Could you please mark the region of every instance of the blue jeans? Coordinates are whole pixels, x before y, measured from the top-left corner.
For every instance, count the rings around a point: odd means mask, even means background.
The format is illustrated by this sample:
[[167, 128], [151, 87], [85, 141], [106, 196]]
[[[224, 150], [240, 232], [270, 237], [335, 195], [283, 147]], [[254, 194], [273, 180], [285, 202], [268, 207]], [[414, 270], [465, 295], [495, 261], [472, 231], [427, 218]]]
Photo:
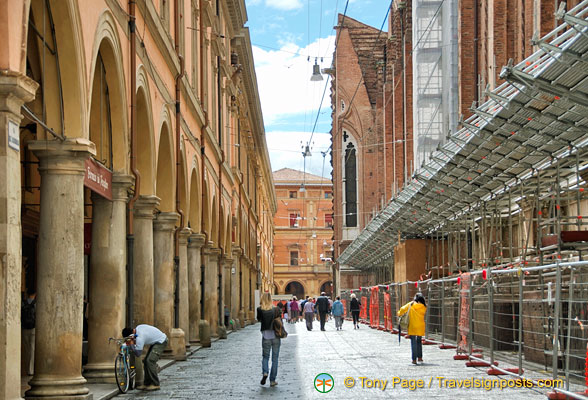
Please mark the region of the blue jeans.
[[272, 354], [272, 362], [271, 371], [269, 377], [270, 382], [275, 382], [277, 374], [278, 368], [278, 360], [281, 341], [279, 338], [269, 339], [262, 339], [262, 374], [267, 375], [269, 371], [269, 365], [270, 349]]
[[422, 360], [422, 337], [420, 336], [412, 336], [411, 334], [410, 338], [411, 342], [412, 360], [416, 362], [417, 358], [421, 358]]

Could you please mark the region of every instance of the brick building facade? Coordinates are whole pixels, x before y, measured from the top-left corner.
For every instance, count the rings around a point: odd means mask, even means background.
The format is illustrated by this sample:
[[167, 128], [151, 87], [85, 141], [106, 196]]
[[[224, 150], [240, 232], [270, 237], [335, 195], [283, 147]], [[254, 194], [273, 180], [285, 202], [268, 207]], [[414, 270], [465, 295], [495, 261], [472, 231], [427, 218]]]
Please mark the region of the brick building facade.
[[275, 232], [274, 245], [274, 263], [273, 278], [276, 294], [291, 294], [303, 299], [305, 295], [316, 296], [322, 291], [332, 294], [333, 275], [332, 264], [333, 255], [332, 236], [333, 232], [332, 183], [326, 178], [288, 168], [284, 168], [273, 172], [278, 209], [274, 217]]
[[[347, 16], [339, 15], [336, 46], [332, 70], [332, 134], [335, 225], [334, 230], [335, 260], [379, 211], [407, 185], [431, 154], [458, 126], [458, 121], [471, 115], [470, 107], [486, 101], [485, 90], [498, 87], [500, 68], [512, 59], [516, 64], [536, 50], [532, 39], [547, 33], [556, 27], [556, 3], [547, 1], [515, 0], [450, 1], [440, 2], [393, 1], [388, 16], [388, 32], [382, 32]], [[395, 249], [391, 249], [387, 258], [380, 260], [378, 267], [362, 272], [368, 282], [377, 276], [379, 283], [394, 280], [393, 263]], [[358, 277], [345, 281], [345, 268], [342, 264], [342, 288], [363, 286]], [[349, 204], [349, 197], [354, 193], [353, 183], [356, 188], [356, 204]], [[354, 153], [347, 151], [350, 144], [355, 147], [355, 171], [352, 167]], [[576, 0], [567, 3], [566, 8], [570, 9], [580, 2]], [[356, 172], [354, 183], [348, 179], [349, 172]], [[351, 212], [356, 214], [356, 221], [348, 219]], [[415, 273], [419, 274], [425, 270], [422, 265]]]

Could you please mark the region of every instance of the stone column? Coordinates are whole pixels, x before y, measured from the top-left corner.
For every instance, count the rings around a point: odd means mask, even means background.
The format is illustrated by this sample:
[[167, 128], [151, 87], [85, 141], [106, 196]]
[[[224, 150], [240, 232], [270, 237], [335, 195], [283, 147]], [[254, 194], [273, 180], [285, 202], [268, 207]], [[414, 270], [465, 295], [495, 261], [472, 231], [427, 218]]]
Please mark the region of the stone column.
[[37, 292], [35, 362], [35, 375], [29, 383], [32, 388], [26, 392], [26, 399], [56, 398], [65, 399], [86, 399], [90, 397], [85, 378], [81, 376], [82, 350], [84, 273], [83, 242], [84, 204], [84, 161], [95, 152], [95, 145], [87, 139], [78, 138], [61, 141], [37, 141], [29, 143], [29, 147], [40, 160], [39, 170], [41, 177], [41, 207], [38, 246]]
[[26, 102], [33, 100], [38, 84], [24, 75], [0, 70], [0, 399], [20, 399], [21, 331], [20, 304], [21, 274], [22, 265], [21, 252], [22, 243], [21, 222], [21, 177], [20, 148], [10, 148], [8, 136], [11, 129], [19, 138], [19, 128], [21, 120], [21, 106]]
[[133, 271], [133, 318], [132, 325], [147, 324], [154, 325], [154, 284], [153, 229], [154, 211], [161, 201], [158, 197], [151, 195], [141, 195], [135, 203], [133, 212], [134, 216]]
[[242, 294], [241, 292], [242, 300], [242, 306], [241, 310], [243, 314], [242, 320], [245, 325], [249, 322], [250, 293], [250, 282], [249, 263], [246, 256], [241, 256], [241, 265], [242, 277], [241, 275], [242, 283]]
[[189, 293], [188, 285], [189, 287], [188, 276], [188, 251], [187, 247], [188, 243], [188, 238], [191, 233], [191, 229], [187, 228], [183, 228], [179, 234], [179, 303], [178, 307], [179, 319], [179, 328], [184, 332], [186, 349], [189, 349], [190, 343], [188, 339], [190, 330], [189, 325]]
[[[223, 325], [224, 323], [224, 313], [225, 315], [224, 307], [227, 306], [230, 314], [229, 319], [236, 317], [231, 313], [232, 305], [232, 290], [231, 283], [233, 260], [230, 256], [231, 253], [229, 253], [223, 257], [221, 261], [223, 284], [223, 290], [222, 294], [223, 304], [223, 309], [222, 313], [223, 317]], [[229, 326], [226, 327], [229, 328]]]
[[204, 299], [204, 319], [209, 322], [211, 335], [216, 336], [218, 331], [219, 318], [218, 295], [218, 271], [219, 265], [220, 249], [206, 246], [204, 250], [205, 260], [205, 280], [203, 297]]
[[255, 294], [257, 279], [257, 272], [255, 269], [255, 264], [252, 262], [250, 262], [249, 269], [250, 279], [250, 283], [249, 316], [249, 320], [252, 325], [256, 322], [255, 307], [256, 307], [255, 302]]
[[193, 234], [189, 236], [188, 251], [188, 285], [189, 307], [189, 333], [187, 336], [187, 342], [196, 343], [199, 339], [199, 322], [201, 318], [201, 248], [204, 244], [205, 238], [204, 234]]
[[230, 307], [230, 300], [228, 297], [230, 294], [230, 271], [232, 263], [232, 259], [224, 254], [219, 261], [219, 293], [220, 297], [219, 302], [219, 324], [218, 333], [220, 339], [227, 339], [227, 327], [225, 324], [225, 306]]
[[114, 344], [108, 342], [109, 337], [120, 337], [121, 331], [125, 324], [126, 308], [126, 260], [126, 206], [128, 195], [127, 191], [132, 185], [134, 178], [128, 175], [114, 175], [112, 185], [112, 201], [92, 192], [92, 232], [91, 263], [89, 273], [88, 336], [88, 363], [85, 367], [84, 374], [89, 383], [104, 383], [115, 382], [112, 363], [118, 350]]
[[233, 257], [233, 264], [231, 270], [230, 280], [231, 292], [230, 291], [231, 317], [233, 318], [239, 318], [239, 299], [240, 294], [239, 285], [240, 258], [242, 251], [238, 246], [234, 246], [232, 251]]
[[179, 219], [179, 215], [174, 212], [167, 212], [158, 214], [153, 223], [154, 232], [153, 237], [154, 275], [154, 297], [155, 301], [154, 318], [154, 322], [155, 326], [165, 333], [171, 341], [171, 332], [174, 325], [174, 287], [175, 283], [174, 266], [174, 237], [173, 237], [175, 226]]

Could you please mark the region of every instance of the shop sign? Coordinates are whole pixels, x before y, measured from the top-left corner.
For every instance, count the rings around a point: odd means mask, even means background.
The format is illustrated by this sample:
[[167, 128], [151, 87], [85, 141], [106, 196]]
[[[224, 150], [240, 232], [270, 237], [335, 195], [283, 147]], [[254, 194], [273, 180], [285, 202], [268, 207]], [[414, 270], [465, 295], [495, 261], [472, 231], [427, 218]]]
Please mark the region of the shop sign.
[[112, 200], [112, 172], [92, 158], [88, 158], [85, 162], [85, 166], [84, 185], [95, 192], [109, 200]]
[[13, 121], [9, 120], [8, 121], [8, 143], [9, 147], [17, 151], [18, 153], [20, 150], [20, 136], [19, 128], [18, 124]]

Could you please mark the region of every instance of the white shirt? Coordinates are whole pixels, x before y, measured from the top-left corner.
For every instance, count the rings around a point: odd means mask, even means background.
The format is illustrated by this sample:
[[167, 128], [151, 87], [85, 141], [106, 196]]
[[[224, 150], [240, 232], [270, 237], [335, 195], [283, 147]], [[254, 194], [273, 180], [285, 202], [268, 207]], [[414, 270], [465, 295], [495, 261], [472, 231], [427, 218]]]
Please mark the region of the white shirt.
[[142, 352], [144, 345], [150, 345], [156, 343], [163, 343], [167, 340], [167, 336], [161, 331], [155, 327], [145, 324], [141, 324], [143, 325], [138, 325], [135, 329], [136, 338], [135, 339], [135, 349]]

